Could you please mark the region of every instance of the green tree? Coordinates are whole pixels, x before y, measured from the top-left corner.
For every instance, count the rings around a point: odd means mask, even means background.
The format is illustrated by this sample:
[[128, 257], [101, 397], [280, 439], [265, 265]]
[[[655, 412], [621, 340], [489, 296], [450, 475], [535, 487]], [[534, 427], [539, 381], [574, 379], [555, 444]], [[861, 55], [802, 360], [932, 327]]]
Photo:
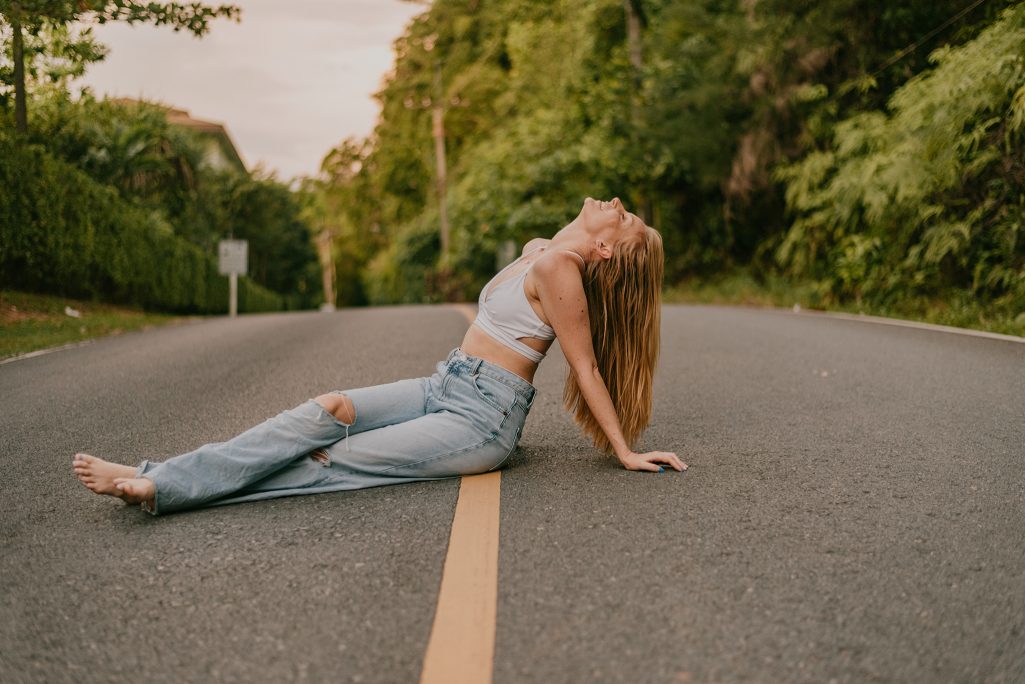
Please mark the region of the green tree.
[[[37, 35], [46, 29], [64, 31], [74, 22], [92, 20], [101, 24], [111, 21], [121, 21], [131, 24], [140, 22], [171, 26], [175, 31], [185, 30], [202, 37], [207, 31], [211, 20], [220, 16], [237, 20], [241, 11], [234, 5], [206, 6], [197, 2], [183, 3], [132, 2], [125, 0], [0, 0], [0, 13], [11, 27], [11, 39], [12, 83], [14, 91], [15, 123], [16, 130], [23, 135], [28, 132], [27, 117], [26, 69], [25, 35]], [[102, 58], [102, 53], [89, 35], [79, 40], [65, 41], [65, 51], [76, 54], [79, 65]]]
[[1019, 3], [972, 40], [956, 48], [941, 48], [930, 55], [936, 67], [914, 77], [892, 94], [886, 111], [861, 112], [837, 123], [830, 144], [779, 170], [778, 176], [787, 186], [787, 202], [796, 217], [775, 254], [792, 274], [819, 279], [826, 290], [840, 297], [869, 298], [885, 301], [965, 289], [978, 299], [1023, 307], [1025, 301], [1025, 163], [1025, 3]]
[[[24, 140], [44, 146], [52, 154], [80, 168], [101, 183], [115, 187], [125, 199], [162, 213], [185, 233], [205, 229], [206, 221], [194, 226], [195, 215], [187, 221], [179, 220], [190, 204], [198, 200], [202, 176], [210, 173], [203, 165], [203, 151], [197, 132], [170, 124], [164, 108], [146, 102], [96, 101], [88, 91], [74, 101], [64, 89], [55, 88], [34, 92], [34, 125]], [[196, 239], [198, 245], [209, 247], [202, 239]]]
[[[880, 119], [872, 117], [909, 81], [943, 68], [928, 57], [944, 44], [956, 50], [978, 38], [1014, 0], [866, 3], [862, 1], [718, 0], [435, 0], [395, 44], [396, 68], [378, 94], [382, 115], [371, 137], [357, 144], [358, 156], [344, 145], [332, 152], [318, 182], [320, 223], [340, 226], [334, 252], [338, 266], [359, 271], [369, 301], [425, 301], [472, 296], [492, 271], [498, 244], [551, 233], [576, 213], [581, 197], [618, 194], [662, 232], [667, 250], [667, 280], [720, 273], [740, 264], [775, 270], [783, 242], [797, 255], [809, 245], [790, 228], [808, 219], [807, 208], [787, 198], [799, 182], [776, 171], [821, 162], [820, 152], [836, 153], [849, 129], [864, 134]], [[817, 257], [815, 269], [843, 271], [843, 297], [872, 290], [873, 258], [891, 241], [906, 247], [916, 244], [862, 226], [844, 249], [847, 257]], [[1016, 148], [1010, 147], [976, 181], [939, 203], [946, 219], [966, 215], [957, 203], [989, 197], [986, 211], [1015, 213]], [[961, 283], [984, 262], [978, 278], [1007, 281], [1015, 271], [1013, 249], [958, 251], [965, 263], [955, 269], [949, 250], [929, 282]], [[439, 225], [431, 115], [440, 100], [444, 108], [448, 185], [446, 207], [453, 235], [449, 259], [440, 259], [437, 236]], [[959, 120], [972, 131], [995, 115], [976, 108]], [[1014, 129], [994, 123], [978, 145], [992, 152], [998, 136]], [[826, 182], [809, 167], [801, 172], [821, 201]], [[938, 129], [930, 145], [959, 145], [956, 132]], [[1003, 194], [986, 191], [1001, 163]], [[821, 273], [782, 259], [789, 274]], [[912, 271], [902, 271], [892, 283], [915, 283]], [[360, 259], [341, 255], [354, 244], [360, 244]], [[1015, 242], [1005, 230], [999, 245]], [[817, 229], [805, 235], [825, 236], [829, 230]], [[828, 173], [842, 172], [838, 161]]]
[[[76, 28], [44, 22], [33, 32], [23, 32], [21, 45], [23, 81], [33, 86], [36, 91], [64, 91], [72, 79], [82, 76], [89, 64], [102, 60], [109, 51], [95, 39], [92, 27]], [[0, 110], [6, 111], [12, 108], [15, 82], [14, 76], [13, 45], [14, 33], [10, 25], [0, 20]]]
[[651, 150], [653, 183], [669, 245], [668, 273], [671, 278], [694, 272], [708, 274], [753, 260], [770, 267], [773, 247], [787, 227], [783, 184], [773, 176], [776, 165], [799, 159], [831, 136], [837, 120], [854, 112], [879, 108], [900, 84], [929, 66], [928, 53], [940, 45], [964, 43], [990, 23], [1005, 0], [967, 6], [963, 0], [876, 3], [848, 0], [825, 2], [695, 0], [647, 2], [645, 87], [649, 104], [642, 139]]

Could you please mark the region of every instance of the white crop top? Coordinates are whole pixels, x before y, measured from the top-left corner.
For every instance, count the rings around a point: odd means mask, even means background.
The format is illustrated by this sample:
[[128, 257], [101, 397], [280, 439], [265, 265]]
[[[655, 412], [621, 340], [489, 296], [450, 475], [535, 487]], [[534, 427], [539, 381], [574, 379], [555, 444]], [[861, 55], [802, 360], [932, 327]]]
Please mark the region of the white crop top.
[[[497, 278], [526, 255], [522, 255], [497, 273], [481, 291], [477, 316], [473, 322], [498, 342], [538, 364], [546, 355], [522, 343], [518, 338], [529, 337], [547, 341], [555, 338], [555, 330], [542, 322], [532, 308], [524, 290], [524, 281], [533, 262], [519, 273], [491, 287]], [[529, 253], [531, 254], [547, 249], [542, 247]], [[570, 250], [563, 251], [569, 251], [583, 261], [579, 254]]]

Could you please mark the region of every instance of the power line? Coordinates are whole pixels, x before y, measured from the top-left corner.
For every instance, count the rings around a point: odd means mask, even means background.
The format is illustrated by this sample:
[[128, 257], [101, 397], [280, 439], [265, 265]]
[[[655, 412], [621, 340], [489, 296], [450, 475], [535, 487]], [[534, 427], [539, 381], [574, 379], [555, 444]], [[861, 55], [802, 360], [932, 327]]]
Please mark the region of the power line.
[[[932, 38], [944, 29], [963, 17], [987, 0], [975, 0], [971, 4], [954, 15], [913, 43], [902, 49], [866, 78], [873, 79], [888, 68]], [[827, 104], [836, 101], [850, 92], [850, 88], [840, 87], [831, 95], [821, 102]]]
[[908, 54], [912, 52], [951, 24], [955, 22], [980, 5], [987, 0], [975, 0], [972, 4], [962, 10], [950, 18], [918, 40], [900, 51], [869, 76], [869, 78], [874, 78]]

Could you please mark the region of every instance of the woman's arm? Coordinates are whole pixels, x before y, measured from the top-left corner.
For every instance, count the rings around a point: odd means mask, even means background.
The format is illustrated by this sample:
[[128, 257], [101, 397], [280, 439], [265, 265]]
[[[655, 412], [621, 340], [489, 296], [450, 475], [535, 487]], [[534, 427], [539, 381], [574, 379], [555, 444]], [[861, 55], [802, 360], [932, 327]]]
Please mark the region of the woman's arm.
[[675, 453], [656, 451], [640, 454], [632, 451], [625, 441], [620, 423], [606, 386], [598, 368], [591, 339], [586, 297], [577, 260], [565, 253], [556, 252], [538, 261], [532, 268], [536, 275], [536, 289], [545, 314], [553, 328], [588, 406], [612, 445], [618, 459], [627, 469], [657, 471], [662, 470], [658, 463], [665, 463], [678, 470], [687, 469]]

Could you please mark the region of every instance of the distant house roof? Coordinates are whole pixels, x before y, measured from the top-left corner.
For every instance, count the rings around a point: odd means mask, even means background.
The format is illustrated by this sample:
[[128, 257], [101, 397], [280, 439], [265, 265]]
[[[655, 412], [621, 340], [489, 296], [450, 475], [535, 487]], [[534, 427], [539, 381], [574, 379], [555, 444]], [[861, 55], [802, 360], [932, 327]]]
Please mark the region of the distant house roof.
[[135, 105], [144, 104], [164, 110], [168, 123], [191, 129], [208, 136], [213, 144], [207, 146], [205, 153], [206, 161], [215, 168], [222, 170], [233, 169], [243, 173], [247, 171], [246, 165], [226, 128], [223, 124], [194, 118], [189, 115], [188, 111], [159, 103], [121, 97], [123, 98], [111, 98], [112, 102], [124, 105]]

